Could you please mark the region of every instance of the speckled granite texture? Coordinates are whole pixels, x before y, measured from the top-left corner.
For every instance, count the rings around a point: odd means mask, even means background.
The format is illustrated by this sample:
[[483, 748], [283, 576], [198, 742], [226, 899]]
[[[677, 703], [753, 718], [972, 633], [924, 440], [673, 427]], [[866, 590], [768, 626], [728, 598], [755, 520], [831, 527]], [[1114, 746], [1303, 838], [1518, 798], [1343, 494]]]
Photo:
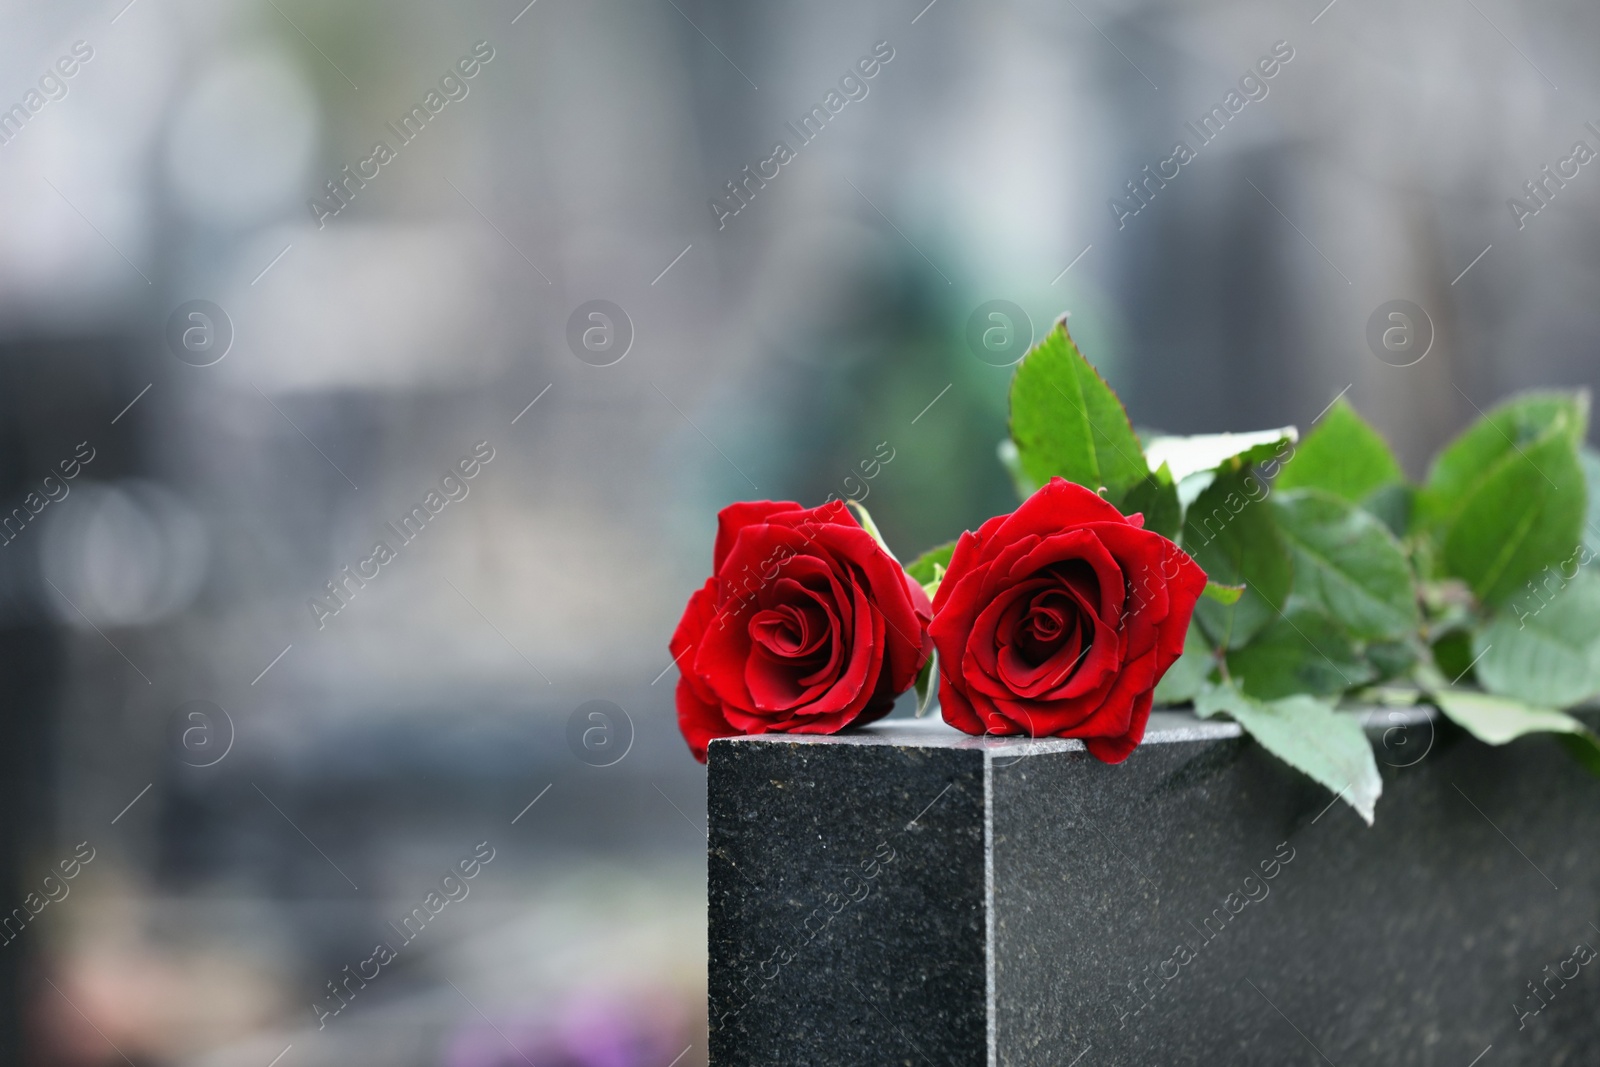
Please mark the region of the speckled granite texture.
[[1227, 725], [1157, 713], [1147, 742], [1122, 766], [1099, 765], [1074, 742], [966, 738], [940, 723], [893, 721], [835, 738], [782, 736], [718, 741], [711, 746], [709, 895], [711, 1052], [713, 1065], [1177, 1065], [1256, 1064], [1417, 1065], [1600, 1064], [1600, 964], [1575, 947], [1600, 945], [1600, 785], [1546, 737], [1491, 750], [1444, 724], [1410, 726], [1409, 767], [1384, 766], [1385, 792], [1372, 830], [1322, 788], [1291, 772]]

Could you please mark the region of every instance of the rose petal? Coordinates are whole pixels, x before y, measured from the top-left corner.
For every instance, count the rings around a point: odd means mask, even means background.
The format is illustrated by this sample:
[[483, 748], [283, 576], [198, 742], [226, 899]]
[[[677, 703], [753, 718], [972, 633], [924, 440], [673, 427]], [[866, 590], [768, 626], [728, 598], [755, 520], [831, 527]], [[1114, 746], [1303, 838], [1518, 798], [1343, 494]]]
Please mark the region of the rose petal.
[[1153, 693], [1145, 693], [1135, 702], [1128, 731], [1119, 738], [1085, 738], [1085, 745], [1090, 754], [1105, 763], [1114, 764], [1124, 761], [1143, 739], [1153, 699]]
[[[708, 688], [693, 673], [685, 671], [681, 676], [675, 694], [675, 702], [680, 729], [695, 758], [702, 763], [706, 761], [706, 750], [711, 739], [737, 734], [736, 730], [726, 721]], [[668, 647], [674, 660], [678, 661], [698, 645], [702, 634], [714, 613], [714, 579], [709, 581], [692, 595]]]
[[959, 539], [935, 602], [935, 617], [928, 630], [941, 655], [940, 699], [948, 722], [970, 733], [1012, 733], [1081, 737], [1097, 759], [1122, 761], [1143, 737], [1155, 684], [1181, 652], [1194, 603], [1205, 585], [1204, 572], [1169, 540], [1143, 528], [1142, 515], [1129, 519], [1089, 490], [1054, 478], [1009, 516], [997, 517]]
[[887, 714], [899, 693], [909, 688], [934, 646], [925, 629], [933, 613], [926, 594], [837, 501], [811, 510], [790, 502], [758, 501], [735, 504], [720, 512], [712, 577], [686, 612], [672, 649], [684, 674], [680, 684], [680, 724], [693, 749], [702, 757], [706, 734], [785, 732], [828, 733]]

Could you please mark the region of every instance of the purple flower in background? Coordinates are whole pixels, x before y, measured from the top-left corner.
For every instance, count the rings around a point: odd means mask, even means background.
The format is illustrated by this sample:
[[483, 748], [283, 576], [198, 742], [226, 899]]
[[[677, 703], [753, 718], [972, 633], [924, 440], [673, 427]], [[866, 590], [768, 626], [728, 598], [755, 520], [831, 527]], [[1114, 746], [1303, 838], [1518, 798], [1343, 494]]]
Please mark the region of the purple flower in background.
[[534, 1008], [495, 1020], [492, 1027], [474, 1014], [449, 1040], [444, 1061], [447, 1067], [571, 1067], [664, 1067], [682, 1052], [690, 1041], [687, 1010], [679, 998], [659, 990], [628, 996], [581, 992], [562, 1001], [554, 1010]]

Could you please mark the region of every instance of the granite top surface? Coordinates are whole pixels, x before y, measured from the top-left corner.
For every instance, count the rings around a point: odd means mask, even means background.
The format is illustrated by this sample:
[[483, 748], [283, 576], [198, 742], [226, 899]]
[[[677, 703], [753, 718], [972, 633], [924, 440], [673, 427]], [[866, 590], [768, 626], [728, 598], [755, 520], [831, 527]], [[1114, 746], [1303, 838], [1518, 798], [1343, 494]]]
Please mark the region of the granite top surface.
[[[901, 747], [1002, 750], [1008, 755], [1086, 750], [1081, 740], [1069, 738], [986, 737], [964, 734], [935, 716], [920, 718], [892, 718], [834, 735], [786, 733], [741, 736], [718, 739], [711, 743], [773, 743], [823, 745], [885, 745]], [[1200, 719], [1186, 709], [1152, 711], [1142, 744], [1156, 744], [1230, 739], [1241, 736], [1242, 729], [1230, 719]], [[1350, 710], [1351, 714], [1363, 714], [1368, 732], [1379, 732], [1395, 726], [1416, 725], [1433, 720], [1437, 714], [1430, 706], [1378, 707]]]
[[[839, 745], [886, 745], [903, 747], [1002, 750], [1011, 755], [1051, 752], [1084, 751], [1082, 740], [1067, 738], [987, 737], [964, 734], [937, 717], [885, 719], [862, 728], [834, 735], [779, 733], [720, 739], [712, 743], [773, 743]], [[1200, 720], [1187, 711], [1152, 711], [1143, 744], [1151, 744], [1232, 738], [1241, 735], [1239, 725], [1227, 720]]]

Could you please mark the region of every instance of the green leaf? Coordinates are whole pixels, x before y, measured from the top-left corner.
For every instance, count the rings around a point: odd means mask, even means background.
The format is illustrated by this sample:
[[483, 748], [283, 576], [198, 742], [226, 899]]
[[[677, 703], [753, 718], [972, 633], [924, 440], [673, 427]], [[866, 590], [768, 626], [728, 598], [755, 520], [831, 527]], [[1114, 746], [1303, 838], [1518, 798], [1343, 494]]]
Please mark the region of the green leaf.
[[1121, 501], [1113, 501], [1126, 514], [1143, 513], [1145, 527], [1170, 539], [1177, 537], [1182, 522], [1182, 511], [1175, 482], [1168, 467], [1163, 464], [1133, 487]]
[[1600, 694], [1600, 575], [1577, 568], [1576, 557], [1570, 562], [1574, 575], [1551, 571], [1546, 583], [1536, 591], [1528, 591], [1505, 607], [1478, 636], [1475, 643], [1477, 679], [1487, 690], [1540, 705], [1565, 708]]
[[1400, 544], [1379, 519], [1345, 499], [1319, 488], [1278, 493], [1272, 501], [1279, 527], [1293, 555], [1295, 595], [1316, 603], [1355, 637], [1374, 640], [1401, 637], [1416, 631], [1421, 621], [1411, 567]]
[[1303, 694], [1323, 696], [1336, 694], [1374, 680], [1377, 674], [1352, 645], [1345, 633], [1326, 615], [1307, 607], [1292, 608], [1273, 621], [1245, 646], [1227, 653], [1228, 673], [1245, 693], [1258, 699], [1271, 700]]
[[884, 552], [892, 559], [898, 560], [890, 548], [864, 505], [853, 499], [846, 502], [855, 513], [858, 521], [864, 530], [870, 534]]
[[1588, 505], [1583, 537], [1588, 556], [1586, 563], [1592, 564], [1600, 555], [1600, 453], [1585, 445], [1580, 451], [1580, 463], [1585, 475]]
[[1010, 396], [1011, 436], [1017, 447], [1021, 468], [1031, 482], [1042, 485], [1055, 475], [1097, 491], [1105, 486], [1108, 500], [1117, 503], [1150, 474], [1144, 455], [1120, 400], [1074, 345], [1063, 319], [1024, 357], [1013, 378]]
[[1588, 395], [1580, 394], [1532, 394], [1499, 406], [1467, 430], [1440, 454], [1417, 500], [1416, 527], [1437, 540], [1439, 562], [1446, 573], [1465, 579], [1479, 598], [1492, 606], [1503, 602], [1538, 570], [1567, 556], [1579, 540], [1586, 512], [1584, 479], [1576, 451], [1587, 426]]
[[1376, 681], [1398, 678], [1409, 674], [1420, 660], [1420, 647], [1416, 641], [1382, 641], [1369, 643], [1365, 650], [1365, 657], [1376, 673]]
[[1278, 615], [1287, 598], [1293, 577], [1290, 555], [1275, 522], [1272, 509], [1265, 503], [1268, 486], [1251, 469], [1224, 471], [1198, 497], [1187, 513], [1182, 546], [1206, 572], [1210, 581], [1230, 585], [1244, 584], [1247, 588], [1236, 604], [1224, 605], [1203, 597], [1196, 607], [1196, 617], [1215, 646], [1240, 647]]
[[1398, 483], [1382, 487], [1361, 502], [1364, 509], [1370, 512], [1382, 521], [1392, 534], [1399, 538], [1406, 537], [1411, 527], [1416, 490], [1408, 484]]
[[935, 649], [916, 677], [914, 685], [917, 701], [915, 716], [924, 717], [936, 703], [938, 687], [938, 653]]
[[1213, 470], [1209, 470], [1193, 474], [1179, 481], [1177, 489], [1181, 508], [1186, 512], [1202, 492], [1214, 482], [1217, 472]]
[[1516, 594], [1525, 582], [1544, 568], [1569, 556], [1581, 537], [1586, 505], [1582, 476], [1574, 449], [1563, 428], [1557, 425], [1530, 446], [1506, 454], [1454, 514], [1442, 537], [1441, 561], [1447, 573], [1464, 579], [1481, 600], [1494, 607]]
[[1163, 706], [1185, 704], [1192, 701], [1206, 683], [1217, 662], [1198, 625], [1191, 619], [1182, 655], [1173, 663], [1154, 690], [1154, 703]]
[[1019, 501], [1024, 501], [1040, 488], [1043, 483], [1035, 482], [1023, 468], [1020, 454], [1015, 443], [1008, 438], [1000, 441], [997, 447], [997, 455], [1010, 478]]
[[1600, 776], [1600, 740], [1592, 733], [1587, 732], [1582, 734], [1561, 734], [1558, 738], [1563, 747], [1581, 764], [1594, 775]]
[[1319, 423], [1302, 441], [1277, 478], [1276, 487], [1282, 490], [1313, 488], [1324, 490], [1353, 503], [1359, 503], [1380, 488], [1403, 482], [1404, 476], [1399, 464], [1383, 437], [1355, 412], [1354, 408], [1341, 398], [1335, 401]]
[[1344, 798], [1369, 826], [1373, 824], [1375, 805], [1382, 791], [1382, 782], [1370, 744], [1357, 716], [1336, 712], [1331, 703], [1302, 695], [1274, 701], [1258, 701], [1228, 685], [1207, 687], [1195, 700], [1196, 710], [1203, 718], [1226, 712], [1269, 752]]
[[1475, 668], [1471, 632], [1464, 630], [1452, 630], [1434, 641], [1431, 648], [1432, 658], [1443, 679], [1449, 680], [1450, 684], [1458, 684], [1464, 681], [1474, 681], [1476, 677], [1469, 677], [1468, 672]]
[[1202, 591], [1202, 595], [1209, 599], [1225, 605], [1231, 605], [1237, 603], [1245, 591], [1245, 585], [1230, 585], [1208, 580]]
[[1153, 466], [1167, 465], [1175, 482], [1180, 482], [1194, 474], [1213, 470], [1226, 464], [1236, 468], [1258, 463], [1263, 465], [1269, 478], [1276, 473], [1277, 464], [1286, 461], [1293, 453], [1293, 445], [1299, 434], [1294, 426], [1277, 429], [1234, 434], [1228, 433], [1185, 436], [1165, 436], [1152, 438], [1145, 449], [1146, 460]]
[[1376, 681], [1380, 674], [1339, 626], [1317, 609], [1291, 599], [1289, 608], [1242, 647], [1228, 651], [1226, 660], [1230, 677], [1246, 694], [1259, 699], [1278, 699], [1296, 695], [1332, 696]]
[[1492, 466], [1540, 439], [1551, 429], [1561, 429], [1576, 449], [1586, 435], [1589, 400], [1586, 391], [1571, 393], [1529, 393], [1511, 398], [1491, 410], [1460, 434], [1436, 457], [1425, 484], [1420, 518], [1430, 523], [1448, 519], [1476, 489]]
[[949, 564], [956, 542], [950, 541], [927, 551], [905, 567], [906, 572], [921, 585], [931, 600]]
[[1568, 734], [1586, 734], [1586, 728], [1578, 720], [1560, 711], [1531, 705], [1506, 697], [1442, 687], [1431, 693], [1432, 698], [1446, 715], [1480, 740], [1491, 745], [1500, 745], [1530, 733], [1549, 732]]

